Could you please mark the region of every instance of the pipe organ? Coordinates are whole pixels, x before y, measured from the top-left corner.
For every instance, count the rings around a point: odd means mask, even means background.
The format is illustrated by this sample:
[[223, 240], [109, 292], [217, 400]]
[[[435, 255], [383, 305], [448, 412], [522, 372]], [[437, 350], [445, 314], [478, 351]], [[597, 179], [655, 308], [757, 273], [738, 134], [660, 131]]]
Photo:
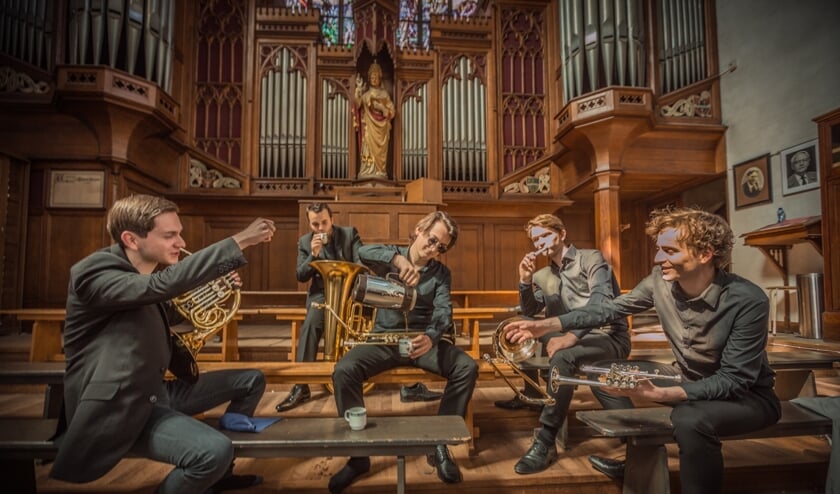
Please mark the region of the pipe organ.
[[639, 87], [645, 85], [645, 40], [643, 0], [631, 0], [602, 1], [596, 0], [561, 0], [559, 10], [561, 27], [563, 88], [566, 101], [597, 89], [613, 85]]
[[324, 80], [322, 84], [321, 141], [321, 177], [329, 179], [345, 179], [349, 177], [349, 166], [348, 159], [350, 151], [349, 140], [350, 119], [351, 109], [347, 96], [337, 90], [336, 84], [329, 80]]
[[422, 83], [415, 86], [413, 95], [405, 99], [400, 108], [402, 127], [402, 179], [411, 180], [427, 177], [429, 156], [428, 149], [427, 122], [428, 118], [427, 111], [427, 83]]
[[[72, 65], [106, 65], [154, 82], [166, 91], [171, 89], [171, 75], [173, 51], [173, 37], [175, 17], [175, 0], [70, 0], [67, 14], [68, 30], [67, 62]], [[37, 13], [41, 7], [33, 7]]]
[[658, 56], [660, 83], [663, 93], [671, 92], [705, 79], [707, 72], [706, 67], [705, 16], [703, 0], [659, 0], [658, 31]]
[[475, 75], [472, 61], [465, 57], [460, 57], [451, 77], [443, 84], [443, 165], [444, 179], [452, 181], [481, 182], [487, 180], [486, 159], [487, 150], [486, 131], [486, 97], [483, 81]]
[[[45, 0], [36, 0], [23, 2], [3, 2], [7, 5], [0, 9], [0, 52], [49, 72], [54, 66], [53, 54], [54, 22], [54, 9], [52, 3]], [[12, 3], [19, 4], [12, 7]]]
[[[259, 146], [260, 163], [259, 168], [260, 178], [298, 178], [306, 176], [305, 162], [307, 139], [306, 131], [307, 121], [307, 92], [306, 79], [290, 49], [281, 46], [270, 58], [271, 62], [262, 75], [261, 84]], [[346, 128], [346, 118], [341, 124]]]

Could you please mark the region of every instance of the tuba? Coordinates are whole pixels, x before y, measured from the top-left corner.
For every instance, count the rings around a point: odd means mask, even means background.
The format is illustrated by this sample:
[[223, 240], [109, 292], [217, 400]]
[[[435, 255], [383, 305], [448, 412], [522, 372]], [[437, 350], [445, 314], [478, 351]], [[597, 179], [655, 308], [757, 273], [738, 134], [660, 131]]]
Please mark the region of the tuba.
[[[173, 361], [169, 368], [176, 376], [189, 382], [195, 382], [198, 377], [198, 369], [195, 360], [207, 339], [219, 331], [232, 319], [240, 305], [241, 296], [239, 286], [232, 272], [227, 274], [172, 299], [173, 304], [179, 313], [191, 322], [195, 330], [183, 333], [173, 333]], [[181, 249], [187, 255], [192, 255], [187, 250]]]
[[324, 360], [331, 361], [336, 361], [344, 354], [343, 342], [348, 331], [368, 331], [372, 325], [372, 321], [367, 321], [359, 307], [355, 307], [350, 297], [356, 277], [361, 273], [370, 269], [362, 265], [345, 261], [317, 260], [309, 263], [322, 277], [324, 284], [325, 304], [312, 304], [316, 308], [325, 308], [324, 333]]

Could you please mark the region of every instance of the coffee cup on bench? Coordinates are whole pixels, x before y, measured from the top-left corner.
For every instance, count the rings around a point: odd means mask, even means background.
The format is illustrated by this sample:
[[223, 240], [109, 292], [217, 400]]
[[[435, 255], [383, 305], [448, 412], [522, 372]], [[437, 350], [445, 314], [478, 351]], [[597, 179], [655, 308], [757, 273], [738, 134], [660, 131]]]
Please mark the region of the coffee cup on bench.
[[356, 431], [363, 430], [366, 426], [367, 418], [366, 409], [363, 407], [354, 407], [345, 411], [344, 418], [349, 424], [351, 429]]

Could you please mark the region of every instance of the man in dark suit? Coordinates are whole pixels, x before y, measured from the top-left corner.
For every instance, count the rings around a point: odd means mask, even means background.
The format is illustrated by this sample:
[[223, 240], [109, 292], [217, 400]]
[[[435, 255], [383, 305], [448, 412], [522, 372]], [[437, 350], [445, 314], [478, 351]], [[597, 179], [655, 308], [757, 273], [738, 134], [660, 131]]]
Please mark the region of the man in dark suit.
[[752, 198], [757, 196], [764, 188], [763, 178], [760, 171], [756, 168], [751, 168], [745, 173], [743, 183], [742, 181], [742, 186], [745, 196]]
[[246, 263], [242, 249], [270, 240], [276, 228], [270, 219], [258, 219], [241, 232], [198, 251], [179, 262], [180, 251], [185, 247], [177, 206], [164, 198], [145, 195], [135, 195], [118, 200], [108, 213], [107, 228], [115, 244], [95, 252], [72, 267], [67, 300], [64, 340], [66, 363], [63, 424], [58, 429], [59, 450], [49, 476], [72, 482], [90, 482], [104, 475], [129, 453], [175, 466], [159, 487], [157, 493], [199, 493], [252, 486], [261, 480], [255, 476], [232, 476], [233, 446], [225, 434], [191, 416], [230, 401], [227, 411], [252, 417], [265, 388], [265, 378], [259, 370], [205, 372], [193, 384], [181, 379], [165, 380], [166, 370], [183, 368], [174, 361], [169, 317], [177, 314], [169, 300], [227, 274]]
[[811, 154], [806, 150], [800, 150], [791, 156], [790, 160], [788, 176], [788, 188], [796, 188], [817, 182], [817, 172], [809, 170], [811, 163]]
[[[356, 228], [350, 226], [344, 227], [334, 225], [331, 208], [325, 203], [313, 203], [306, 208], [307, 220], [311, 231], [299, 237], [296, 277], [300, 283], [311, 281], [306, 301], [307, 315], [302, 325], [296, 352], [296, 362], [310, 362], [315, 361], [319, 342], [324, 335], [324, 309], [312, 308], [312, 303], [325, 303], [324, 281], [318, 271], [309, 264], [318, 260], [334, 260], [360, 263], [359, 250], [362, 243]], [[308, 384], [296, 384], [292, 388], [288, 396], [275, 407], [278, 412], [287, 411], [311, 399], [311, 393]]]

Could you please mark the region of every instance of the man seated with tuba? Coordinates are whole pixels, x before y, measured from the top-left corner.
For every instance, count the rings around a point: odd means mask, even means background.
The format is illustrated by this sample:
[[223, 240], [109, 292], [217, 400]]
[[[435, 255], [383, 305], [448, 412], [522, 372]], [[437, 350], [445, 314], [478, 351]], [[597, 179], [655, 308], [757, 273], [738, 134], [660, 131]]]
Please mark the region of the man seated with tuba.
[[[409, 331], [423, 333], [412, 338], [408, 356], [401, 356], [399, 347], [391, 345], [358, 345], [349, 350], [336, 364], [333, 376], [334, 393], [339, 416], [343, 417], [346, 410], [364, 405], [363, 383], [371, 377], [392, 368], [403, 366], [415, 366], [445, 377], [447, 381], [438, 411], [438, 415], [457, 415], [464, 417], [476, 383], [478, 367], [474, 359], [452, 343], [442, 338], [453, 326], [450, 296], [451, 274], [448, 268], [438, 260], [439, 256], [454, 246], [458, 236], [457, 224], [444, 212], [438, 211], [427, 215], [418, 222], [410, 237], [410, 244], [407, 248], [390, 245], [367, 245], [359, 249], [361, 260], [380, 276], [396, 272], [400, 280], [416, 291], [416, 304], [408, 313], [391, 309], [378, 309], [372, 332], [395, 333]], [[369, 457], [351, 457], [345, 467], [329, 480], [330, 493], [340, 493], [359, 476], [370, 470]], [[428, 458], [429, 464], [436, 467], [439, 478], [446, 483], [461, 482], [461, 474], [445, 445], [438, 445], [436, 453]]]
[[57, 433], [59, 450], [49, 476], [76, 483], [91, 482], [104, 475], [128, 454], [175, 465], [155, 492], [163, 494], [203, 493], [245, 488], [262, 482], [257, 475], [232, 475], [233, 448], [229, 437], [191, 416], [230, 401], [227, 412], [252, 417], [265, 389], [265, 378], [260, 370], [231, 370], [203, 373], [194, 384], [181, 379], [165, 380], [166, 371], [185, 367], [173, 359], [173, 346], [170, 333], [170, 318], [182, 319], [169, 302], [173, 298], [227, 274], [246, 263], [242, 250], [270, 240], [276, 229], [272, 220], [258, 218], [242, 231], [198, 251], [179, 262], [179, 257], [185, 245], [177, 206], [165, 198], [137, 194], [117, 200], [107, 215], [107, 229], [115, 243], [90, 255], [71, 268], [64, 333], [66, 368], [64, 380], [64, 409]]
[[[519, 265], [519, 291], [520, 305], [525, 316], [535, 316], [544, 310], [546, 318], [565, 313], [574, 308], [603, 302], [621, 294], [611, 268], [597, 249], [577, 249], [566, 241], [567, 232], [561, 219], [551, 214], [541, 214], [530, 220], [524, 228], [537, 250], [525, 255]], [[579, 374], [580, 366], [602, 360], [627, 358], [631, 347], [626, 319], [620, 319], [602, 328], [588, 328], [562, 333], [548, 333], [541, 339], [544, 351], [548, 355], [551, 369], [561, 376], [574, 377]], [[548, 382], [546, 391], [555, 401], [554, 405], [544, 405], [540, 417], [541, 426], [528, 452], [513, 466], [517, 474], [531, 474], [546, 470], [557, 457], [556, 437], [567, 417], [575, 386], [565, 385], [553, 386]], [[619, 398], [598, 395], [603, 408], [626, 408]], [[550, 260], [550, 265], [536, 271], [536, 257], [541, 250]]]
[[[325, 320], [324, 309], [313, 308], [313, 303], [325, 303], [324, 281], [320, 273], [310, 264], [314, 261], [323, 260], [333, 260], [360, 263], [359, 252], [362, 242], [356, 228], [351, 226], [338, 226], [333, 223], [332, 212], [328, 204], [319, 202], [308, 205], [306, 209], [307, 220], [311, 231], [299, 237], [296, 276], [298, 282], [310, 282], [306, 301], [307, 315], [301, 327], [296, 352], [296, 362], [311, 362], [315, 361], [319, 343], [324, 334]], [[276, 406], [277, 412], [283, 412], [294, 408], [310, 399], [312, 394], [307, 383], [294, 385], [287, 397]]]

